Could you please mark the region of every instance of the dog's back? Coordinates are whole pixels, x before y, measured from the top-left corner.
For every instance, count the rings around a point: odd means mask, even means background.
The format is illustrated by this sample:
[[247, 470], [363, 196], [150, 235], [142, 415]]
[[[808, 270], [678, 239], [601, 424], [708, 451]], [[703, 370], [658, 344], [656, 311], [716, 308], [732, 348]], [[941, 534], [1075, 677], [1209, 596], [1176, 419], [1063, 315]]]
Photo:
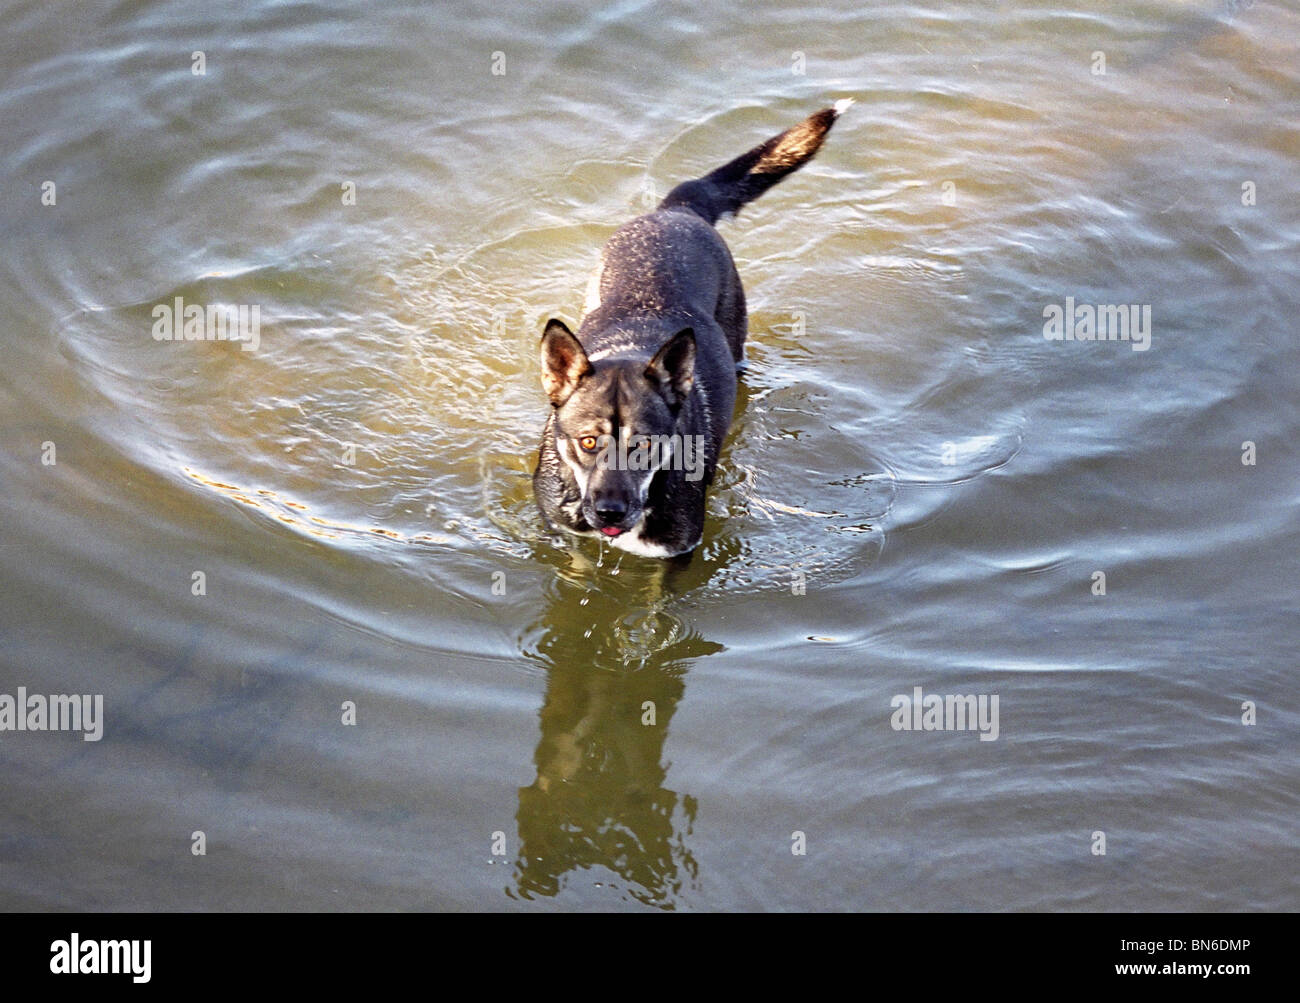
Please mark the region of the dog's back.
[[[602, 532], [615, 546], [654, 557], [687, 552], [699, 544], [704, 518], [704, 491], [711, 479], [733, 414], [736, 391], [735, 367], [742, 359], [746, 328], [745, 296], [730, 252], [713, 225], [812, 159], [847, 101], [816, 114], [707, 175], [674, 187], [656, 210], [621, 227], [606, 244], [588, 289], [585, 315], [576, 335], [556, 319], [548, 323], [542, 342], [542, 379], [554, 409], [545, 429], [533, 487], [546, 520], [576, 533]], [[670, 445], [647, 467], [610, 465], [610, 456], [626, 458], [617, 448], [620, 439], [662, 436]], [[700, 445], [699, 463], [688, 471], [682, 465], [694, 442]]]

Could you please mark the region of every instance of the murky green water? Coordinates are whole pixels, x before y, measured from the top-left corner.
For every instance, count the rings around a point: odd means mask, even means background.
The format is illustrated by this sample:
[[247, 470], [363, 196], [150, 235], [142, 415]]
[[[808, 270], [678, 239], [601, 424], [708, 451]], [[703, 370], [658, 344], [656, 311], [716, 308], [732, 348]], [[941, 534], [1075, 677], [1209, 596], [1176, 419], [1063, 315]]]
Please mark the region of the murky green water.
[[[1296, 638], [1300, 85], [1300, 15], [1290, 3], [1017, 5], [542, 4], [504, 10], [458, 5], [259, 3], [10, 4], [1, 41], [0, 692], [103, 694], [105, 735], [0, 732], [0, 904], [13, 909], [1293, 909], [1298, 908]], [[684, 568], [548, 538], [533, 508], [527, 478], [544, 412], [534, 348], [545, 316], [578, 321], [586, 277], [603, 239], [657, 196], [844, 95], [858, 99], [815, 162], [724, 227], [751, 300], [749, 366], [702, 548]], [[892, 699], [923, 693], [998, 696], [999, 733], [894, 730]], [[1044, 309], [1071, 304], [1150, 306], [1150, 343], [1045, 339]], [[154, 339], [156, 306], [257, 306], [259, 344]]]

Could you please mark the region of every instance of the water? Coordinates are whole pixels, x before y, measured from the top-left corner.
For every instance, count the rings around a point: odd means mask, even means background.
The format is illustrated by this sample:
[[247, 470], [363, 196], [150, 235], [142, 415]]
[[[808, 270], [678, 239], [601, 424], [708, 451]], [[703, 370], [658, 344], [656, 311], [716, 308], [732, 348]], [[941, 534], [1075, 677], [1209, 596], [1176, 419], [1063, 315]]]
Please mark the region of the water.
[[[468, 5], [263, 3], [10, 5], [0, 49], [3, 367], [0, 371], [0, 693], [103, 693], [105, 737], [5, 732], [0, 738], [0, 902], [10, 909], [1297, 909], [1297, 374], [1299, 13], [1289, 4], [908, 5], [542, 4], [498, 12]], [[534, 349], [546, 316], [578, 321], [585, 279], [603, 239], [656, 196], [844, 95], [858, 99], [815, 162], [724, 227], [751, 300], [749, 364], [702, 548], [684, 568], [549, 538], [532, 507], [528, 477], [544, 412]], [[999, 696], [999, 736], [893, 730], [891, 698], [923, 692]], [[1150, 347], [1044, 339], [1044, 307], [1075, 303], [1150, 305]], [[153, 339], [154, 308], [175, 302], [258, 306], [259, 346]]]

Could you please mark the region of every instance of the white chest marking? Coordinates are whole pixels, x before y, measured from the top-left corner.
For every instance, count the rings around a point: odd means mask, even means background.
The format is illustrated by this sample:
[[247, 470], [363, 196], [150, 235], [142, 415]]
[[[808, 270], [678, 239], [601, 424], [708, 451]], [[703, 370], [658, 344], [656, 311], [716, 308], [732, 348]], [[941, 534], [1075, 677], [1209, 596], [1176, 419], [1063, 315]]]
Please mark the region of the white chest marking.
[[614, 547], [642, 557], [657, 558], [665, 558], [674, 556], [674, 552], [659, 544], [648, 542], [643, 538], [644, 522], [640, 522], [631, 530], [625, 532], [616, 537], [608, 538], [608, 542]]

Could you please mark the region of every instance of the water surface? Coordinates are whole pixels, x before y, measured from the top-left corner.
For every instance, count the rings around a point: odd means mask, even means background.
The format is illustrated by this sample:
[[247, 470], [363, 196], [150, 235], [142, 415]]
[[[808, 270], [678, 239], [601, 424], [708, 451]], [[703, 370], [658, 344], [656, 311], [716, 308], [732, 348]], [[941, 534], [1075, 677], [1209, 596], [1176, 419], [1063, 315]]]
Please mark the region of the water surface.
[[[502, 11], [462, 4], [259, 3], [10, 4], [0, 50], [4, 254], [0, 258], [0, 692], [103, 693], [105, 735], [0, 734], [0, 904], [12, 909], [931, 909], [1297, 909], [1296, 637], [1300, 84], [1300, 15], [1291, 4], [965, 5], [546, 3]], [[682, 567], [550, 538], [533, 510], [528, 479], [545, 410], [534, 351], [546, 316], [578, 321], [586, 277], [605, 238], [668, 190], [846, 95], [857, 99], [814, 163], [724, 226], [751, 303], [749, 361], [702, 548]], [[894, 730], [890, 699], [923, 692], [999, 696], [999, 736]], [[260, 344], [154, 340], [154, 307], [182, 302], [258, 306]], [[1074, 304], [1151, 306], [1151, 344], [1046, 340], [1044, 308]]]

